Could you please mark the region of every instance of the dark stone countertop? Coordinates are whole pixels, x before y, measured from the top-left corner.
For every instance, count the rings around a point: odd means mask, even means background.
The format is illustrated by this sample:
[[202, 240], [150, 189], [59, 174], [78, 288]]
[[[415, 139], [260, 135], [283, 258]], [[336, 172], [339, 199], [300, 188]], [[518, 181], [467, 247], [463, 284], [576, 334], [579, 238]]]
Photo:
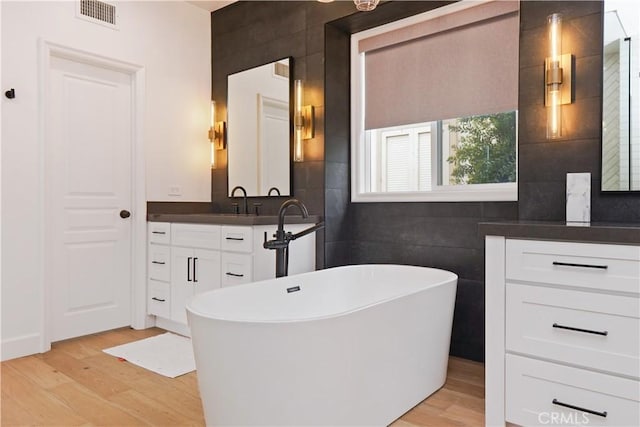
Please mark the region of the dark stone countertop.
[[[201, 224], [236, 225], [274, 225], [278, 223], [278, 216], [274, 215], [254, 215], [214, 213], [169, 214], [156, 213], [147, 215], [147, 221], [154, 222], [186, 223]], [[293, 224], [316, 223], [321, 222], [321, 217], [316, 215], [311, 215], [307, 218], [297, 215], [285, 215], [285, 224]]]
[[605, 243], [640, 244], [640, 223], [603, 223], [593, 222], [586, 225], [568, 224], [564, 222], [538, 221], [498, 221], [494, 222], [479, 222], [478, 231], [482, 237], [489, 235], [511, 238], [523, 238], [549, 240], [561, 240]]

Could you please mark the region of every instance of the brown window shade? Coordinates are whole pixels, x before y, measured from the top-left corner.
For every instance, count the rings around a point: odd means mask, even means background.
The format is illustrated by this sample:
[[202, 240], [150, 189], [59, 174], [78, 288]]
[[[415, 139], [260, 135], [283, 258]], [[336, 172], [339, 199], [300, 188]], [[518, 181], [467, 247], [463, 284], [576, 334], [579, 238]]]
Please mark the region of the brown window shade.
[[488, 114], [517, 109], [518, 83], [518, 51], [519, 35], [518, 2], [508, 1], [495, 1], [480, 5], [387, 33], [361, 40], [358, 49], [365, 51], [365, 129], [371, 129], [481, 114]]

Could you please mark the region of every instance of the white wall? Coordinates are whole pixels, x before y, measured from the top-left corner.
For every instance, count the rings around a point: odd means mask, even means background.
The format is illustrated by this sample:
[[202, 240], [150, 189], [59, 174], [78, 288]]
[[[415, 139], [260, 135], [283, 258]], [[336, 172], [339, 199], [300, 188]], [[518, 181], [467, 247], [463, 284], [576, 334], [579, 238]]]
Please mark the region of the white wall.
[[[210, 31], [210, 13], [186, 2], [148, 1], [117, 2], [119, 29], [115, 30], [76, 18], [76, 1], [35, 2], [23, 1], [2, 1], [1, 27], [2, 79], [2, 179], [2, 295], [2, 359], [41, 351], [44, 303], [42, 299], [42, 265], [41, 252], [43, 232], [40, 222], [42, 213], [42, 160], [38, 137], [39, 82], [38, 77], [38, 44], [41, 39], [96, 54], [144, 66], [146, 79], [144, 124], [146, 177], [146, 201], [210, 201], [210, 181], [209, 147], [207, 136], [211, 78]], [[16, 88], [16, 98], [10, 101], [4, 97], [4, 91], [11, 87]], [[169, 187], [180, 187], [181, 196], [169, 196]]]

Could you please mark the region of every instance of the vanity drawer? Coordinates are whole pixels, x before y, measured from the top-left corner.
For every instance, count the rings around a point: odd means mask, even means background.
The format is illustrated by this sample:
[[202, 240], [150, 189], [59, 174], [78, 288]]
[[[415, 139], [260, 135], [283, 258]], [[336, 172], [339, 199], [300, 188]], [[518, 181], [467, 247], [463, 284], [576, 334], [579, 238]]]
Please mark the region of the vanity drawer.
[[506, 243], [506, 279], [533, 282], [537, 282], [610, 291], [616, 291], [640, 294], [640, 247], [633, 246], [581, 243], [515, 240], [508, 239]]
[[221, 283], [223, 287], [228, 286], [248, 283], [252, 281], [252, 269], [253, 259], [252, 255], [223, 252], [221, 255]]
[[170, 284], [168, 283], [155, 281], [150, 279], [148, 282], [148, 302], [147, 306], [148, 314], [151, 314], [166, 318], [170, 318], [171, 313], [170, 306]]
[[253, 244], [253, 233], [251, 227], [233, 226], [222, 226], [221, 231], [221, 249], [224, 251], [229, 251], [247, 253], [251, 253]]
[[633, 297], [601, 294], [589, 292], [508, 283], [506, 287], [506, 346], [507, 350], [629, 376], [640, 378], [640, 299]]
[[[638, 381], [532, 359], [506, 354], [506, 378], [505, 383], [506, 421], [524, 426], [541, 425], [569, 425], [612, 426], [619, 427], [640, 425], [640, 385]], [[600, 415], [569, 408], [559, 404], [564, 404], [596, 412]]]
[[182, 246], [207, 249], [220, 249], [220, 240], [221, 226], [217, 225], [185, 224], [173, 224], [171, 228], [171, 241], [173, 246]]
[[170, 244], [171, 230], [171, 223], [153, 222], [148, 222], [148, 243], [166, 244]]
[[170, 252], [170, 246], [159, 245], [155, 244], [148, 244], [148, 274], [149, 278], [162, 281], [170, 281]]

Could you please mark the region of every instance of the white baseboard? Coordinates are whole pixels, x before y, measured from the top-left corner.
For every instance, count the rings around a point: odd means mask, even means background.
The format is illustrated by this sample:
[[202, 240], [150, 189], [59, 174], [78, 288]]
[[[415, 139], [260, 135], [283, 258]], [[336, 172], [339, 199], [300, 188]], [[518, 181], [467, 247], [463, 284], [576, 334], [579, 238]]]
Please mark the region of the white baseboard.
[[41, 353], [41, 334], [35, 333], [7, 339], [3, 339], [1, 343], [0, 354], [0, 360], [4, 361], [25, 356]]
[[191, 337], [190, 330], [188, 326], [184, 324], [178, 323], [174, 321], [160, 317], [156, 317], [156, 327], [164, 329], [184, 336]]

